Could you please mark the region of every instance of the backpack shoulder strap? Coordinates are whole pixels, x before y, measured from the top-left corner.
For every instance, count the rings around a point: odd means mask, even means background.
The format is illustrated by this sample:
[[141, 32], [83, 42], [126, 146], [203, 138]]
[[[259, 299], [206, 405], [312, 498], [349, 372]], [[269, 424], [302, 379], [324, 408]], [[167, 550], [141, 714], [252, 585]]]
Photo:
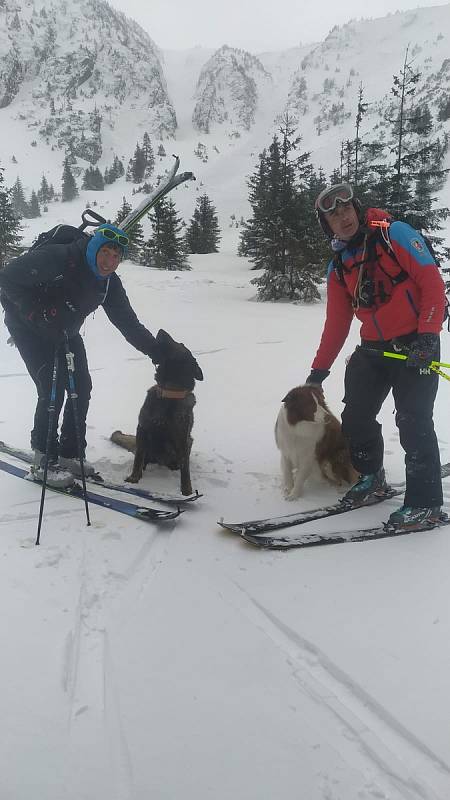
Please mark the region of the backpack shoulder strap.
[[333, 269], [338, 280], [340, 284], [345, 284], [344, 277], [344, 271], [345, 267], [343, 261], [341, 251], [335, 254], [332, 262], [333, 266]]

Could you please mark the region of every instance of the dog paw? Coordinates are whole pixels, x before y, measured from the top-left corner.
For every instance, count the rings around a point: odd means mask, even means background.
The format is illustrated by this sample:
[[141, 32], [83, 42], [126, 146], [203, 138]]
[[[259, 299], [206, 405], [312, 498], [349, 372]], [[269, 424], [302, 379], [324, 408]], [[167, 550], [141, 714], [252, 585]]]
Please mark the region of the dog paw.
[[135, 476], [132, 474], [125, 478], [125, 482], [136, 483], [138, 483], [140, 478]]
[[287, 494], [285, 495], [285, 499], [288, 501], [294, 501], [300, 498], [302, 494], [302, 492], [297, 490], [292, 490]]

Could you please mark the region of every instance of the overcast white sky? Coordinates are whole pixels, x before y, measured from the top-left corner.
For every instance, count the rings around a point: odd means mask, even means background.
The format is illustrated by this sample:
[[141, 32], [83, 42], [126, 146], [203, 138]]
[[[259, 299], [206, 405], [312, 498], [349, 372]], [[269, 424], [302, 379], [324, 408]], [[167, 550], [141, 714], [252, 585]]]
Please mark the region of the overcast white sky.
[[433, 0], [370, 0], [320, 0], [218, 0], [110, 0], [111, 4], [139, 22], [161, 49], [182, 49], [199, 45], [216, 48], [224, 44], [254, 51], [283, 49], [303, 43], [322, 40], [334, 25], [341, 25], [353, 18], [383, 17], [390, 12], [428, 6], [447, 5]]

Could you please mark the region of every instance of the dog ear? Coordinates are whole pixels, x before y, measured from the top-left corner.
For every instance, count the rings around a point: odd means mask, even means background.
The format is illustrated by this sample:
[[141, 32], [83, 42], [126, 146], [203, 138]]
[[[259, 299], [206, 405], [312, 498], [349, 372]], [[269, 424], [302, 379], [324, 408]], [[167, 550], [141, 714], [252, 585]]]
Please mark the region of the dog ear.
[[203, 381], [203, 374], [201, 369], [197, 362], [195, 360], [195, 370], [194, 375], [195, 379], [199, 381]]
[[157, 344], [166, 345], [174, 343], [174, 341], [170, 335], [163, 329], [159, 329], [159, 330], [156, 336], [156, 341], [159, 343]]

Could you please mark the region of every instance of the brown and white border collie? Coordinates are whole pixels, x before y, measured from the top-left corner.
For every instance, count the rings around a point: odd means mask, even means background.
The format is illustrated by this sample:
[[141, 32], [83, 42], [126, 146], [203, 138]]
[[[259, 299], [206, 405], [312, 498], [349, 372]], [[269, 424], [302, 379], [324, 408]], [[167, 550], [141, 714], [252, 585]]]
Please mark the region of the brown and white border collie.
[[322, 389], [319, 385], [307, 384], [291, 389], [282, 401], [283, 404], [278, 415], [275, 428], [275, 438], [277, 446], [281, 453], [281, 467], [283, 491], [287, 500], [295, 500], [302, 495], [305, 482], [318, 468], [325, 479], [336, 486], [351, 485], [357, 480], [358, 474], [351, 465], [348, 448], [341, 431], [340, 423], [327, 407]]

